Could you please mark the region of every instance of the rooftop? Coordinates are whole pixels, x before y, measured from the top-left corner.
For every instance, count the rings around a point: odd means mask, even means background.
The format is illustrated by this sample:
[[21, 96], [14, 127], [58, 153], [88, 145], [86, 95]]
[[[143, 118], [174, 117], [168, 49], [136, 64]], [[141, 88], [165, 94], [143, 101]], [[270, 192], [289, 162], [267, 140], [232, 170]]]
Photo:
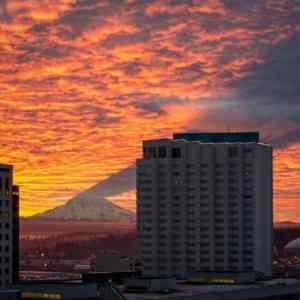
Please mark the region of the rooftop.
[[230, 284], [222, 285], [216, 284], [210, 285], [204, 284], [194, 285], [182, 283], [177, 283], [177, 289], [175, 292], [167, 294], [159, 293], [124, 293], [124, 296], [129, 300], [171, 300], [183, 299], [196, 300], [200, 299], [200, 295], [202, 300], [233, 299], [237, 300], [242, 299], [257, 299], [267, 297], [283, 295], [281, 296], [292, 295], [300, 295], [300, 280], [292, 279], [275, 279], [273, 280], [258, 282], [254, 284]]
[[193, 133], [174, 133], [173, 135], [173, 139], [183, 139], [189, 141], [198, 141], [204, 143], [227, 143], [225, 142], [232, 143], [248, 143], [252, 142], [257, 143], [259, 142], [259, 132], [214, 132], [216, 133], [210, 132], [201, 132], [197, 133], [195, 132]]

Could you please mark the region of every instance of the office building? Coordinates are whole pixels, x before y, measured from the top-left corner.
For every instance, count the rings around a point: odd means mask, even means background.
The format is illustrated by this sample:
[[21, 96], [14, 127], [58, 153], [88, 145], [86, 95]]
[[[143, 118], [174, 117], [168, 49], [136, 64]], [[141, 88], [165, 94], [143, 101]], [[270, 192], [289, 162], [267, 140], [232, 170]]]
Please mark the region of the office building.
[[13, 168], [9, 165], [0, 165], [0, 240], [0, 287], [5, 287], [15, 282], [18, 278], [18, 264], [19, 256], [18, 252], [19, 242], [19, 229], [18, 200], [19, 202], [18, 188], [13, 186]]
[[150, 140], [143, 143], [143, 158], [137, 160], [137, 226], [144, 276], [174, 276], [184, 278], [197, 271], [244, 272], [258, 272], [267, 276], [272, 274], [272, 147], [259, 142], [259, 134], [251, 133], [197, 133], [175, 134], [173, 139]]
[[20, 250], [19, 242], [20, 232], [20, 226], [19, 205], [19, 186], [13, 185], [12, 190], [12, 197], [13, 203], [12, 201], [13, 211], [13, 224], [12, 229], [13, 249], [12, 248], [13, 255], [13, 259], [12, 264], [13, 262], [12, 270], [13, 274], [12, 275], [13, 283], [17, 283], [19, 280], [19, 276]]

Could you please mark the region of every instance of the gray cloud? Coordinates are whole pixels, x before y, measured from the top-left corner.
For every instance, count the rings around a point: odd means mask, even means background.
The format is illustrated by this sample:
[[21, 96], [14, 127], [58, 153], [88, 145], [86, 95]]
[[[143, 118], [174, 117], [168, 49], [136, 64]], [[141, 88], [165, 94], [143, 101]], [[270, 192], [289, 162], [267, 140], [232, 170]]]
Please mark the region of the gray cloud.
[[123, 95], [124, 99], [128, 100], [130, 105], [136, 108], [139, 112], [140, 113], [147, 117], [147, 116], [152, 117], [165, 115], [169, 114], [165, 108], [166, 105], [175, 104], [182, 104], [187, 103], [188, 100], [173, 96], [174, 97], [161, 97], [160, 95], [152, 94], [148, 94], [142, 93], [140, 94], [136, 93], [138, 94], [133, 94]]
[[84, 104], [79, 107], [80, 114], [83, 120], [92, 120], [93, 125], [94, 127], [99, 126], [103, 126], [110, 125], [121, 122], [121, 118], [116, 116], [112, 116], [110, 111], [99, 106], [92, 104]]
[[252, 64], [242, 71], [248, 75], [239, 80], [231, 80], [228, 86], [238, 92], [234, 98], [220, 97], [219, 101], [199, 101], [199, 105], [206, 112], [190, 125], [195, 129], [211, 130], [211, 123], [216, 129], [225, 130], [229, 127], [232, 129], [249, 130], [261, 130], [263, 141], [272, 143], [276, 147], [284, 147], [292, 143], [300, 141], [300, 79], [299, 75], [300, 55], [300, 34], [296, 34], [288, 40], [277, 45], [271, 47], [265, 51], [265, 62], [262, 64]]
[[244, 79], [232, 84], [239, 89], [241, 94], [246, 100], [250, 98], [254, 100], [266, 103], [283, 103], [290, 106], [291, 112], [293, 112], [293, 104], [299, 107], [300, 97], [300, 79], [299, 75], [300, 55], [300, 33], [294, 35], [288, 40], [281, 43], [267, 50], [265, 54], [266, 62], [263, 64], [256, 64], [250, 65], [245, 71], [250, 74]]
[[162, 104], [159, 103], [155, 101], [153, 101], [149, 100], [151, 101], [138, 102], [134, 104], [135, 108], [136, 108], [145, 115], [154, 115], [152, 114], [159, 115], [164, 115], [168, 113], [162, 108]]
[[53, 25], [59, 26], [64, 25], [65, 26], [60, 27], [60, 34], [63, 38], [68, 39], [72, 39], [76, 38], [91, 27], [96, 25], [100, 25], [103, 21], [102, 16], [103, 13], [101, 7], [101, 3], [97, 0], [77, 1], [73, 6], [72, 9], [61, 16]]
[[124, 45], [130, 45], [147, 42], [150, 38], [150, 33], [147, 31], [139, 31], [141, 32], [131, 33], [121, 33], [113, 34], [107, 37], [107, 38], [102, 44], [103, 47], [108, 48], [113, 48], [117, 46]]
[[293, 130], [288, 132], [282, 136], [271, 139], [270, 140], [269, 142], [273, 145], [278, 148], [283, 148], [291, 144], [298, 142], [300, 139], [300, 127], [299, 129]]
[[10, 21], [11, 17], [8, 12], [7, 5], [7, 0], [0, 0], [0, 21], [6, 21], [4, 22]]
[[203, 72], [204, 66], [204, 64], [199, 62], [197, 62], [187, 66], [178, 68], [177, 67], [175, 71], [176, 75], [178, 81], [183, 82], [191, 82], [196, 81], [204, 75], [204, 70]]

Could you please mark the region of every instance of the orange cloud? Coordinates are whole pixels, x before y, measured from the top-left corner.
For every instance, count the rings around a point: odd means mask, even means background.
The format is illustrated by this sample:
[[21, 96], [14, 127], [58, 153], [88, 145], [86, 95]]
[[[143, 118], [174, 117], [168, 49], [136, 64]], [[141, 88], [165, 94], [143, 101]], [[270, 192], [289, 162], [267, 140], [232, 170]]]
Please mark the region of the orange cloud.
[[[21, 186], [21, 215], [30, 215], [62, 204], [77, 193], [129, 165], [140, 155], [141, 140], [169, 136], [175, 131], [184, 130], [198, 118], [204, 120], [210, 109], [198, 107], [202, 103], [214, 103], [216, 98], [237, 97], [238, 93], [232, 83], [251, 75], [250, 65], [262, 66], [266, 60], [265, 49], [289, 39], [293, 33], [299, 32], [299, 26], [294, 26], [293, 10], [298, 11], [298, 7], [293, 8], [273, 1], [265, 1], [272, 12], [265, 16], [265, 6], [231, 7], [218, 0], [194, 1], [193, 5], [179, 1], [173, 5], [160, 1], [127, 1], [117, 5], [112, 1], [39, 0], [25, 1], [18, 0], [6, 2], [6, 18], [0, 20], [0, 116], [3, 121], [0, 125], [1, 143], [0, 154], [4, 163], [9, 162], [15, 165], [15, 182]], [[298, 192], [291, 194], [284, 186], [284, 162], [288, 160], [293, 183], [298, 176], [296, 170], [299, 162], [284, 150], [278, 150], [281, 154], [276, 159], [275, 168], [279, 174], [276, 178], [276, 219], [300, 220], [289, 211], [283, 213], [283, 203], [293, 204]], [[111, 201], [134, 210], [133, 190]], [[297, 125], [292, 120], [286, 127], [295, 129]], [[250, 117], [246, 119], [241, 116], [245, 124], [253, 124]], [[211, 120], [207, 123], [213, 128], [215, 122]], [[299, 153], [297, 143], [292, 150]]]

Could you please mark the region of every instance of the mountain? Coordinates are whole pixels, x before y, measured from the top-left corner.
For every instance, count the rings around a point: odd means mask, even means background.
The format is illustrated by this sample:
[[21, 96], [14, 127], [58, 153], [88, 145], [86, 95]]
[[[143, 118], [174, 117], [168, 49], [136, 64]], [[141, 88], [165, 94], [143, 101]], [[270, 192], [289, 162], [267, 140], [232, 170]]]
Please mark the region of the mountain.
[[282, 221], [284, 222], [279, 222], [274, 224], [274, 227], [277, 228], [300, 228], [300, 223], [288, 221]]
[[65, 219], [72, 219], [99, 220], [108, 221], [112, 220], [125, 221], [135, 221], [135, 214], [125, 209], [118, 206], [107, 200], [108, 197], [112, 197], [135, 188], [135, 166], [131, 166], [113, 175], [90, 188], [81, 192], [70, 200], [65, 204], [49, 210], [43, 213], [35, 215], [34, 217], [42, 218]]

